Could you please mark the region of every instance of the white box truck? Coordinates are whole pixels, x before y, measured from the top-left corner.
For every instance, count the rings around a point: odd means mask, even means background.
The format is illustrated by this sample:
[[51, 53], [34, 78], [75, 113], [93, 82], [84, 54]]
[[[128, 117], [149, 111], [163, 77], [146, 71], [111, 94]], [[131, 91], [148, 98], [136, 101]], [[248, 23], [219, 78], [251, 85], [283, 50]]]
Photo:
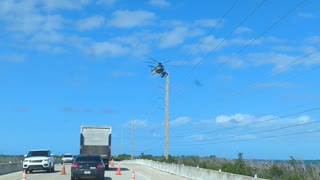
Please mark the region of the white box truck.
[[101, 156], [105, 164], [106, 169], [109, 169], [109, 163], [111, 156], [111, 138], [112, 130], [110, 126], [81, 126], [80, 149], [80, 154], [96, 154]]

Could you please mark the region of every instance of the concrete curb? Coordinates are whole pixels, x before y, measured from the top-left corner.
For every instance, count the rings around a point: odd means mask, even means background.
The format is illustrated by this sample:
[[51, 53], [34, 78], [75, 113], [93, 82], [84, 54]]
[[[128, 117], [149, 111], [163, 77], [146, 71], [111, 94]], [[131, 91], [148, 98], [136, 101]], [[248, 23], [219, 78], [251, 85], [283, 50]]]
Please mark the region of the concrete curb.
[[11, 173], [13, 172], [22, 171], [23, 167], [22, 169], [22, 163], [3, 163], [5, 164], [0, 164], [0, 175]]

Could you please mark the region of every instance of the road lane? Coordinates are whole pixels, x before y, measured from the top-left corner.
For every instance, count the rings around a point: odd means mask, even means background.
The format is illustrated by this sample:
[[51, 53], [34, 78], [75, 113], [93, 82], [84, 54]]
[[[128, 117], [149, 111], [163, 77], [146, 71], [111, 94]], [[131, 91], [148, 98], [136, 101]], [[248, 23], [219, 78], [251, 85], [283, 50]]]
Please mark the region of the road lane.
[[[131, 164], [121, 164], [120, 171], [122, 175], [116, 175], [118, 167], [111, 168], [107, 171], [105, 171], [105, 176], [104, 180], [131, 180], [132, 174], [132, 170], [135, 170], [135, 176], [136, 180], [161, 180], [165, 179], [176, 180], [185, 180], [188, 178], [183, 178], [178, 176], [163, 172], [146, 166]], [[30, 173], [26, 174], [26, 179], [29, 180], [70, 180], [71, 178], [70, 176], [71, 164], [66, 164], [65, 168], [66, 172], [66, 175], [61, 175], [62, 165], [56, 163], [55, 168], [55, 172], [51, 173], [47, 173], [46, 171], [36, 171], [30, 174]], [[3, 175], [0, 176], [0, 180], [21, 180], [23, 175], [22, 171], [17, 172]]]

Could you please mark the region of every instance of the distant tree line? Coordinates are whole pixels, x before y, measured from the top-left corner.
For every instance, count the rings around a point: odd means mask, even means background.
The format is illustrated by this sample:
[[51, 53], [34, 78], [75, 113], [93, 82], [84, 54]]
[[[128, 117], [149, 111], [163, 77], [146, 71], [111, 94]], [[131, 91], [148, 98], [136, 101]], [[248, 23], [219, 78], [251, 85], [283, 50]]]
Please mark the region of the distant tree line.
[[3, 163], [11, 163], [22, 162], [24, 158], [24, 156], [20, 155], [0, 155], [0, 164]]

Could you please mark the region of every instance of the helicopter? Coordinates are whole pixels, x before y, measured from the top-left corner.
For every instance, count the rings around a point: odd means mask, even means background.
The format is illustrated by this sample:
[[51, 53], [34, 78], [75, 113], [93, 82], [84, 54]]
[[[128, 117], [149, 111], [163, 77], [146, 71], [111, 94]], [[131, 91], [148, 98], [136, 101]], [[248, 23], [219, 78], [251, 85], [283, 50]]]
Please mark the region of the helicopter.
[[156, 62], [157, 64], [158, 62], [157, 66], [153, 66], [149, 65], [150, 68], [151, 66], [151, 69], [152, 75], [157, 74], [158, 74], [162, 77], [164, 77], [168, 74], [167, 73], [164, 69], [163, 63], [157, 61], [152, 58], [149, 58], [152, 60]]

